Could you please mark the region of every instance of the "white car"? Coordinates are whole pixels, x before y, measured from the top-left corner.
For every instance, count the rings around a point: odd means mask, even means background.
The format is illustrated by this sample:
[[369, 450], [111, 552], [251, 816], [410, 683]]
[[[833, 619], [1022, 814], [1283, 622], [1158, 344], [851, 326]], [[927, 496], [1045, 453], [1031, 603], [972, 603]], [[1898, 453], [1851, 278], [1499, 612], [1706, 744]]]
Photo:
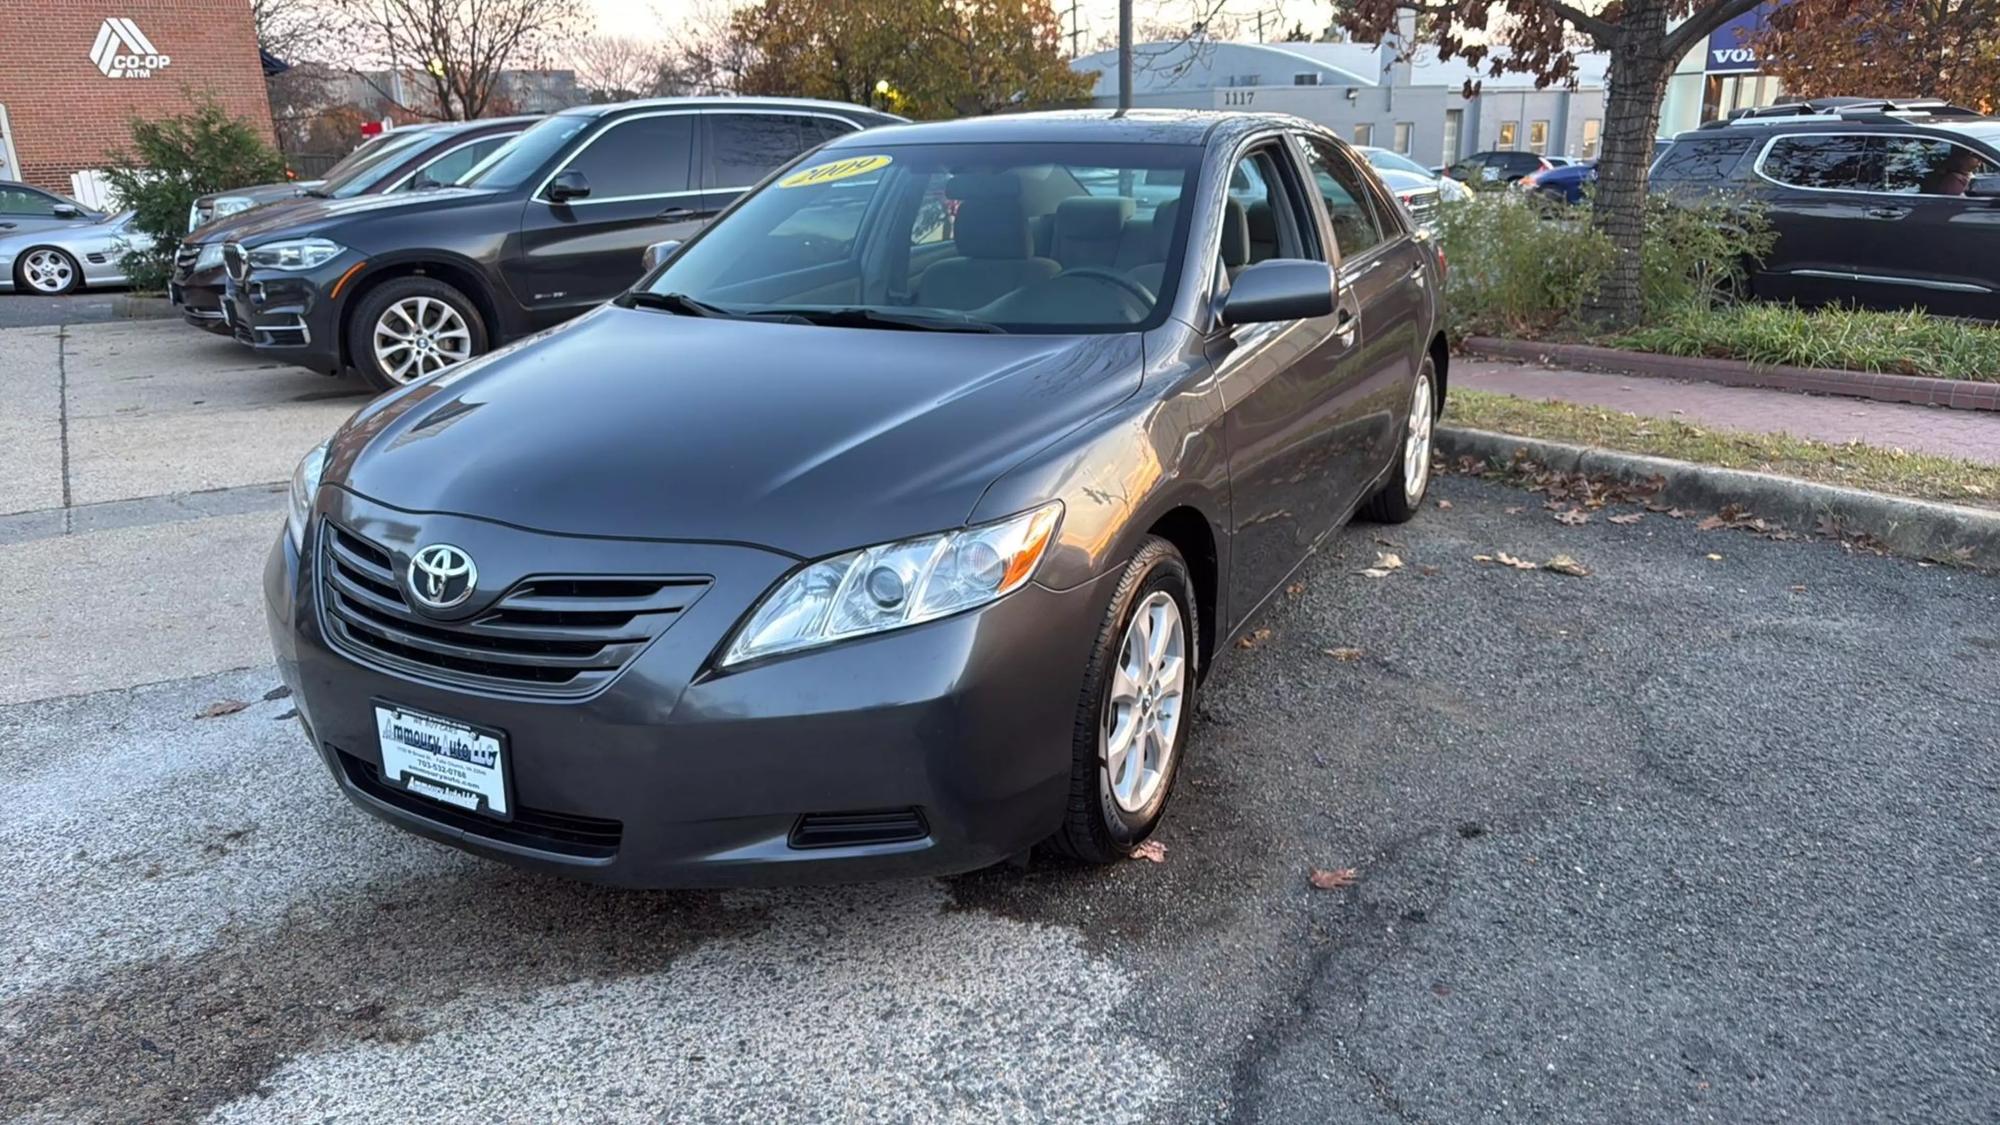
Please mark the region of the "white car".
[[1471, 190], [1451, 177], [1440, 175], [1405, 156], [1388, 149], [1370, 146], [1356, 146], [1357, 150], [1380, 172], [1401, 172], [1423, 177], [1435, 185], [1443, 202], [1460, 202], [1471, 198]]
[[122, 260], [128, 252], [152, 246], [153, 238], [131, 226], [136, 213], [128, 210], [98, 221], [0, 236], [0, 291], [26, 292], [49, 296], [62, 295], [86, 286], [121, 285], [127, 281]]

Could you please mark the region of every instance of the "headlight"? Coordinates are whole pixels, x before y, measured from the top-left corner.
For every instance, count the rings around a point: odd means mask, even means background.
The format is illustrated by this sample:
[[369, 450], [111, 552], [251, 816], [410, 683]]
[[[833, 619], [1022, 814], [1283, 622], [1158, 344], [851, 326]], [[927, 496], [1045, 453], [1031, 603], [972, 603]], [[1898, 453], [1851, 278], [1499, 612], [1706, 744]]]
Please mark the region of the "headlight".
[[253, 200], [243, 197], [229, 197], [225, 196], [215, 200], [211, 212], [211, 219], [241, 212], [250, 209], [254, 204]]
[[306, 238], [277, 241], [246, 249], [247, 260], [250, 267], [286, 271], [298, 271], [316, 268], [343, 252], [343, 248], [329, 240], [318, 238]]
[[1063, 507], [1054, 502], [995, 523], [856, 550], [806, 565], [769, 592], [732, 639], [721, 662], [724, 666], [923, 622], [993, 602], [1030, 580], [1053, 535]]
[[320, 482], [328, 444], [324, 442], [309, 451], [300, 461], [291, 478], [287, 529], [295, 549], [302, 549], [303, 537]]
[[197, 259], [193, 267], [194, 271], [203, 271], [222, 267], [223, 261], [223, 251], [221, 243], [210, 243], [200, 246]]

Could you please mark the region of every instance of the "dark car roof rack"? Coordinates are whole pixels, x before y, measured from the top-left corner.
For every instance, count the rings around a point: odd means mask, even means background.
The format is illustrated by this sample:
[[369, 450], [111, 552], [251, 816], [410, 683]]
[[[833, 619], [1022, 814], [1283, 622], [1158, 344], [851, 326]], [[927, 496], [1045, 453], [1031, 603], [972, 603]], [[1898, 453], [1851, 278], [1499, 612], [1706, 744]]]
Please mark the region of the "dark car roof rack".
[[1733, 111], [1724, 119], [1702, 123], [1702, 129], [1799, 123], [1800, 119], [1832, 119], [1848, 122], [1893, 123], [1930, 118], [1983, 117], [1980, 111], [1935, 98], [1911, 99], [1830, 97], [1746, 108]]

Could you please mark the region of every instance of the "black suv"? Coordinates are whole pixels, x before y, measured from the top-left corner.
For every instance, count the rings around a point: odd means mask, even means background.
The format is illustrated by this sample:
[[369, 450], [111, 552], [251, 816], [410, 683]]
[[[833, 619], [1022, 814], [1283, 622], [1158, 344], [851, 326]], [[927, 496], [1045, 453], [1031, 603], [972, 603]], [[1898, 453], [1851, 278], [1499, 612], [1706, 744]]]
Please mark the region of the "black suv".
[[1939, 102], [1833, 99], [1761, 108], [1680, 135], [1652, 168], [1651, 185], [1679, 201], [1724, 194], [1761, 202], [1777, 235], [1776, 247], [1750, 275], [1755, 297], [1812, 304], [1849, 303], [1876, 308], [1920, 307], [1944, 315], [2000, 319], [2000, 120]]
[[202, 197], [195, 205], [193, 230], [177, 249], [168, 296], [187, 323], [223, 334], [230, 332], [221, 307], [225, 283], [221, 248], [239, 226], [270, 217], [267, 210], [254, 219], [245, 216], [253, 209], [294, 205], [303, 199], [337, 199], [415, 191], [451, 184], [541, 118], [535, 115], [403, 127], [368, 140], [330, 170], [325, 180], [289, 185], [271, 185]]
[[772, 170], [833, 137], [901, 119], [848, 104], [789, 99], [685, 98], [580, 107], [543, 119], [453, 186], [413, 194], [319, 201], [245, 219], [222, 248], [228, 288], [223, 307], [236, 338], [260, 351], [335, 375], [351, 365], [373, 384], [386, 390], [586, 311], [626, 289], [642, 272], [642, 252], [652, 243], [687, 238]]

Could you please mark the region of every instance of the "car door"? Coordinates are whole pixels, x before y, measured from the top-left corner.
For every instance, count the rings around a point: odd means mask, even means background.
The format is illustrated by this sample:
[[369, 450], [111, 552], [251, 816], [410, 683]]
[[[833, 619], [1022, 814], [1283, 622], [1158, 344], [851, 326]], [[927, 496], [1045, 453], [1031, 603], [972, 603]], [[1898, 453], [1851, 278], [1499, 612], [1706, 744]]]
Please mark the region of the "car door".
[[[1230, 471], [1232, 543], [1230, 585], [1231, 629], [1247, 617], [1316, 545], [1352, 499], [1351, 467], [1360, 460], [1359, 450], [1342, 444], [1348, 401], [1343, 391], [1357, 381], [1356, 307], [1345, 295], [1334, 315], [1294, 321], [1212, 328], [1204, 344], [1223, 401]], [[1267, 258], [1316, 258], [1325, 252], [1303, 174], [1282, 134], [1272, 133], [1249, 143], [1230, 158], [1233, 182], [1253, 184], [1261, 197], [1246, 204], [1234, 190], [1224, 199], [1220, 291], [1241, 270]], [[1272, 243], [1250, 237], [1247, 210], [1267, 206], [1276, 237]]]
[[[542, 179], [522, 210], [520, 250], [503, 265], [509, 285], [537, 328], [581, 313], [624, 291], [641, 275], [643, 250], [653, 242], [691, 237], [702, 226], [701, 191], [696, 182], [697, 114], [694, 110], [674, 109], [624, 114], [603, 124]], [[558, 202], [551, 198], [549, 185], [559, 174], [578, 173], [590, 191], [585, 197]]]
[[11, 234], [71, 226], [84, 222], [86, 217], [65, 200], [23, 185], [0, 185], [0, 234]]
[[1899, 283], [1906, 291], [1901, 297], [1936, 314], [2000, 319], [2000, 198], [1967, 196], [1971, 177], [2000, 174], [2000, 163], [1993, 155], [1949, 139], [1906, 134], [1881, 136], [1883, 195], [1876, 207], [1899, 210], [1897, 217], [1870, 222], [1871, 242], [1863, 248], [1862, 267], [1888, 284]]
[[1332, 402], [1336, 448], [1341, 451], [1335, 513], [1339, 517], [1364, 499], [1362, 492], [1399, 449], [1428, 310], [1428, 278], [1423, 255], [1435, 252], [1421, 239], [1358, 160], [1322, 135], [1300, 131], [1294, 134], [1318, 195], [1328, 261], [1338, 267], [1343, 301], [1358, 319], [1353, 348], [1339, 369]]
[[1753, 165], [1754, 173], [1769, 184], [1766, 214], [1777, 240], [1752, 283], [1759, 297], [1808, 303], [1857, 303], [1881, 309], [1910, 304], [1908, 288], [1887, 282], [1869, 268], [1867, 247], [1886, 235], [1881, 227], [1903, 217], [1909, 208], [1881, 193], [1881, 149], [1875, 136], [1861, 133], [1794, 133], [1771, 137]]

